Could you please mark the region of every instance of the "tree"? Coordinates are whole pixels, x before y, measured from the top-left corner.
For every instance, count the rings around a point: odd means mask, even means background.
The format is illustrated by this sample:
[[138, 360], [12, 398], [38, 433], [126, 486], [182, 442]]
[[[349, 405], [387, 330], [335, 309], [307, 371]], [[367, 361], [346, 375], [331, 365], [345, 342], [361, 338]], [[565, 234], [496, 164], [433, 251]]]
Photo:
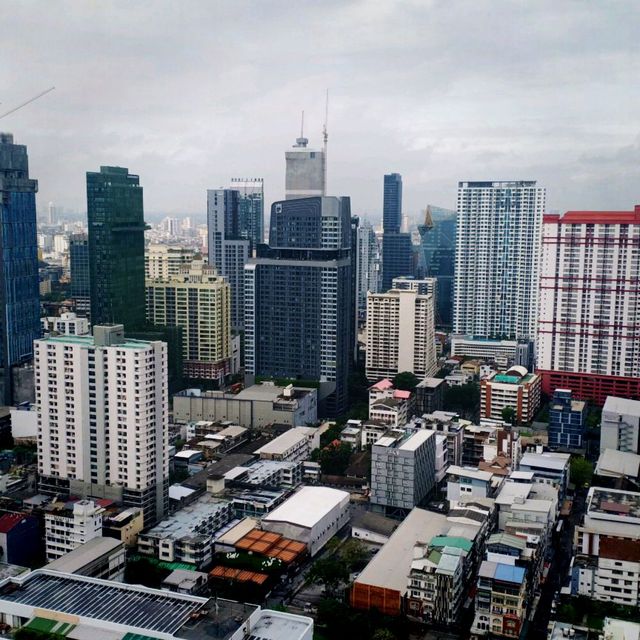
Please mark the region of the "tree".
[[349, 570], [345, 561], [339, 558], [331, 557], [318, 560], [312, 567], [309, 573], [309, 579], [312, 584], [322, 584], [327, 594], [333, 595], [336, 594], [340, 587], [348, 582], [349, 578]]
[[585, 458], [576, 456], [571, 459], [570, 468], [570, 479], [577, 488], [579, 487], [588, 486], [591, 482], [593, 475], [593, 465], [588, 461]]
[[372, 640], [396, 640], [396, 636], [393, 632], [386, 628], [377, 628], [374, 632], [372, 636]]
[[358, 540], [354, 539], [351, 539], [344, 544], [340, 553], [341, 558], [346, 562], [351, 571], [363, 568], [369, 557], [367, 550], [364, 544]]
[[419, 378], [411, 372], [405, 371], [397, 374], [393, 379], [393, 384], [396, 389], [404, 390], [409, 391], [413, 391], [419, 382]]
[[480, 404], [480, 388], [477, 383], [472, 382], [459, 386], [447, 386], [444, 395], [444, 409], [448, 411], [455, 411], [474, 420]]
[[512, 406], [507, 406], [502, 409], [501, 416], [503, 421], [508, 423], [512, 425], [515, 423], [516, 417], [516, 411]]
[[347, 443], [341, 442], [340, 443], [330, 444], [321, 450], [319, 456], [319, 460], [321, 467], [322, 473], [328, 475], [343, 475], [350, 462], [351, 454], [351, 445]]

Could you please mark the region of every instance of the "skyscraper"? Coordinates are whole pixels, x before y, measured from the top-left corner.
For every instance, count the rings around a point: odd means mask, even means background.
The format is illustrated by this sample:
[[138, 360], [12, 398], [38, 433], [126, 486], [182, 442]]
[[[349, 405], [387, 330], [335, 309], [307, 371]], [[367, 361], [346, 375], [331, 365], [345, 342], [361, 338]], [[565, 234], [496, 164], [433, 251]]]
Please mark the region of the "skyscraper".
[[320, 411], [327, 415], [341, 415], [347, 407], [347, 380], [351, 358], [355, 305], [352, 299], [350, 198], [314, 197], [277, 202], [272, 205], [270, 227], [270, 244], [259, 249], [257, 257], [249, 261], [245, 268], [245, 371], [250, 379], [258, 376], [319, 381]]
[[551, 395], [556, 388], [571, 389], [575, 397], [602, 405], [609, 395], [640, 399], [640, 204], [631, 211], [569, 211], [563, 215], [544, 215], [537, 355], [544, 393]]
[[421, 248], [418, 272], [421, 277], [434, 277], [437, 281], [436, 312], [436, 326], [449, 328], [452, 324], [453, 298], [455, 271], [456, 232], [457, 225], [456, 212], [436, 207], [427, 206], [424, 224], [419, 226], [419, 231], [421, 238]]
[[209, 264], [214, 266], [220, 275], [224, 276], [230, 284], [231, 290], [231, 320], [232, 328], [237, 331], [241, 330], [244, 325], [244, 266], [252, 253], [252, 239], [245, 239], [249, 234], [249, 229], [243, 228], [240, 213], [240, 205], [241, 197], [239, 191], [232, 189], [216, 189], [207, 191], [208, 254]]
[[410, 276], [414, 274], [412, 241], [410, 233], [401, 233], [402, 217], [402, 178], [400, 174], [392, 173], [384, 176], [383, 208], [383, 254], [382, 267], [383, 271], [382, 290], [386, 291], [391, 287], [393, 278], [403, 276]]
[[91, 306], [91, 318], [94, 325], [117, 323], [124, 325], [126, 332], [137, 329], [145, 325], [145, 267], [144, 246], [143, 191], [137, 175], [130, 175], [127, 168], [102, 166], [99, 172], [87, 172], [87, 197]]
[[0, 325], [0, 360], [3, 404], [12, 403], [12, 367], [28, 362], [33, 357], [33, 340], [41, 335], [39, 300], [38, 260], [35, 195], [38, 189], [37, 181], [29, 178], [27, 146], [14, 144], [12, 134], [0, 133], [0, 308], [4, 311]]
[[325, 195], [326, 164], [324, 151], [320, 151], [306, 148], [309, 140], [302, 135], [296, 139], [296, 144], [285, 153], [286, 166], [285, 189], [285, 199], [306, 198]]
[[123, 325], [93, 326], [94, 336], [53, 336], [35, 341], [36, 404], [38, 415], [38, 465], [41, 492], [52, 495], [102, 496], [143, 509], [146, 528], [162, 518], [168, 506], [168, 425], [167, 346], [164, 342], [148, 342], [124, 338]]
[[81, 316], [86, 316], [90, 315], [90, 272], [89, 257], [88, 238], [87, 234], [82, 233], [70, 235], [69, 242], [70, 276], [71, 280], [70, 293], [76, 304], [76, 313]]
[[185, 376], [194, 379], [222, 380], [226, 375], [231, 373], [231, 359], [232, 353], [230, 311], [230, 286], [216, 271], [214, 267], [206, 264], [201, 260], [194, 260], [190, 265], [182, 267], [179, 273], [165, 278], [148, 278], [146, 283], [147, 297], [147, 318], [152, 324], [162, 326], [178, 326], [182, 328], [182, 348], [184, 372]]
[[371, 224], [365, 220], [359, 227], [357, 233], [357, 251], [356, 255], [357, 265], [357, 301], [358, 319], [364, 321], [366, 317], [367, 297], [368, 292], [376, 293], [380, 291], [382, 283], [382, 250], [378, 239]]
[[399, 233], [401, 229], [402, 219], [402, 178], [400, 174], [396, 173], [384, 175], [383, 210], [383, 231], [386, 233]]
[[253, 249], [264, 242], [264, 186], [262, 178], [246, 179], [248, 178], [233, 178], [231, 181], [231, 189], [238, 191], [238, 207], [239, 229], [240, 236], [244, 239], [251, 240]]
[[510, 338], [531, 340], [535, 338], [536, 328], [542, 219], [545, 205], [545, 189], [537, 186], [535, 181], [460, 182], [458, 186], [456, 259], [453, 330], [457, 334], [494, 338]]

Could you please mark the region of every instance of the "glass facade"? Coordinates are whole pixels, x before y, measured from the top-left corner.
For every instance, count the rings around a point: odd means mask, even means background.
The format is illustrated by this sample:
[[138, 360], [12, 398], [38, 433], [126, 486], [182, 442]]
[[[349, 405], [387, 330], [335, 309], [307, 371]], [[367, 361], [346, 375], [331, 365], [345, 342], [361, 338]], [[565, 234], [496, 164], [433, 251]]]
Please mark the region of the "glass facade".
[[3, 316], [0, 325], [0, 364], [3, 374], [3, 395], [5, 404], [11, 403], [11, 367], [29, 361], [33, 356], [33, 340], [41, 336], [35, 195], [38, 187], [37, 181], [29, 178], [27, 153], [25, 145], [15, 145], [11, 134], [0, 134], [0, 299]]
[[128, 332], [145, 326], [145, 281], [143, 191], [137, 175], [130, 175], [127, 168], [102, 166], [99, 172], [87, 172], [87, 189], [89, 260], [91, 303], [91, 317], [93, 325], [116, 323], [122, 323]]
[[239, 237], [246, 240], [251, 240], [253, 249], [264, 242], [264, 203], [263, 178], [257, 178], [255, 179], [232, 179], [231, 184], [231, 189], [238, 192], [238, 219]]
[[70, 273], [71, 282], [70, 289], [71, 296], [76, 302], [76, 312], [81, 314], [89, 311], [88, 304], [90, 297], [89, 253], [88, 238], [87, 234], [74, 234], [70, 236], [69, 245]]
[[396, 173], [384, 175], [383, 213], [383, 229], [384, 233], [399, 233], [402, 220], [402, 178], [400, 174]]
[[390, 289], [394, 278], [414, 275], [414, 253], [410, 233], [393, 233], [384, 231], [382, 245], [383, 250], [382, 269], [383, 267], [382, 290], [386, 291]]
[[554, 393], [549, 409], [549, 420], [548, 435], [550, 448], [582, 448], [584, 445], [583, 441], [586, 427], [586, 403], [582, 401], [572, 401], [572, 390], [557, 389]]
[[447, 328], [452, 326], [453, 314], [453, 291], [455, 276], [456, 224], [456, 213], [431, 207], [429, 224], [421, 225], [419, 229], [421, 240], [418, 273], [419, 277], [435, 277], [437, 281], [436, 313], [435, 315], [436, 325]]

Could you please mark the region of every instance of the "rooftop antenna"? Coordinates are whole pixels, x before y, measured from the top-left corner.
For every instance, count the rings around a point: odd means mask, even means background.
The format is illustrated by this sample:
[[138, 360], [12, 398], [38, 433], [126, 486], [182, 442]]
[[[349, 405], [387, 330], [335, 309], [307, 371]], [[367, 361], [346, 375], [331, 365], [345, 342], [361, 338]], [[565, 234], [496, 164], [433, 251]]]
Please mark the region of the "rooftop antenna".
[[324, 165], [323, 169], [323, 195], [326, 196], [327, 190], [327, 161], [328, 125], [328, 114], [329, 92], [328, 87], [326, 91], [325, 112], [325, 117], [323, 129], [323, 161]]
[[308, 139], [304, 137], [303, 128], [304, 130], [304, 109], [302, 112], [301, 120], [301, 124], [300, 137], [296, 139], [296, 143], [295, 147], [306, 147], [308, 143]]
[[15, 112], [40, 98], [54, 90], [56, 88], [53, 86], [43, 91], [25, 102], [4, 113], [0, 115], [0, 119], [1, 119]]

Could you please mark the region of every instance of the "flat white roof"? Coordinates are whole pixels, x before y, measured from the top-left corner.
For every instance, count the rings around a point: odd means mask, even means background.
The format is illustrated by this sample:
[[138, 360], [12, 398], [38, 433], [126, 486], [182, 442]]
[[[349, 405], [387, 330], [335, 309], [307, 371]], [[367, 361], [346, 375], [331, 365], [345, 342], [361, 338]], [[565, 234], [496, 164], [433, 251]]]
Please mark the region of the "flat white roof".
[[421, 446], [425, 442], [434, 435], [435, 432], [427, 429], [421, 429], [413, 434], [403, 442], [398, 448], [402, 450], [415, 450]]
[[259, 640], [272, 640], [295, 639], [306, 637], [307, 633], [311, 638], [314, 623], [313, 619], [309, 617], [266, 609], [260, 612], [260, 617], [252, 624], [249, 637]]
[[513, 504], [516, 498], [522, 498], [526, 499], [532, 490], [532, 485], [525, 483], [517, 483], [506, 481], [503, 485], [496, 499], [496, 504], [501, 505], [501, 504], [508, 505]]
[[195, 490], [178, 484], [174, 484], [169, 487], [169, 495], [170, 499], [179, 500], [183, 498], [191, 495], [197, 491]]
[[605, 449], [600, 455], [596, 467], [596, 474], [602, 476], [615, 477], [628, 476], [636, 479], [640, 474], [640, 456], [630, 452], [625, 452], [612, 449]]
[[305, 486], [270, 513], [264, 517], [262, 521], [275, 522], [286, 522], [307, 528], [312, 527], [334, 508], [344, 503], [348, 504], [350, 496], [347, 492], [326, 487]]
[[307, 439], [312, 431], [312, 428], [306, 427], [293, 427], [275, 438], [258, 449], [254, 452], [259, 455], [263, 453], [275, 454], [279, 454], [283, 453], [302, 440]]
[[534, 453], [527, 452], [523, 455], [520, 462], [520, 467], [525, 466], [548, 469], [558, 471], [563, 470], [568, 464], [570, 458], [570, 454]]
[[73, 573], [81, 569], [95, 560], [120, 548], [124, 549], [123, 543], [119, 540], [113, 538], [98, 536], [81, 545], [45, 566], [44, 569], [69, 573]]
[[610, 412], [635, 416], [640, 416], [640, 401], [617, 397], [615, 396], [608, 396], [603, 407], [603, 412]]
[[200, 454], [201, 456], [202, 452], [201, 451], [188, 449], [184, 449], [175, 454], [174, 457], [181, 458], [189, 459], [192, 455]]
[[470, 467], [462, 467], [455, 465], [451, 465], [447, 470], [448, 474], [480, 480], [486, 482], [490, 481], [493, 476], [493, 474], [489, 472]]

